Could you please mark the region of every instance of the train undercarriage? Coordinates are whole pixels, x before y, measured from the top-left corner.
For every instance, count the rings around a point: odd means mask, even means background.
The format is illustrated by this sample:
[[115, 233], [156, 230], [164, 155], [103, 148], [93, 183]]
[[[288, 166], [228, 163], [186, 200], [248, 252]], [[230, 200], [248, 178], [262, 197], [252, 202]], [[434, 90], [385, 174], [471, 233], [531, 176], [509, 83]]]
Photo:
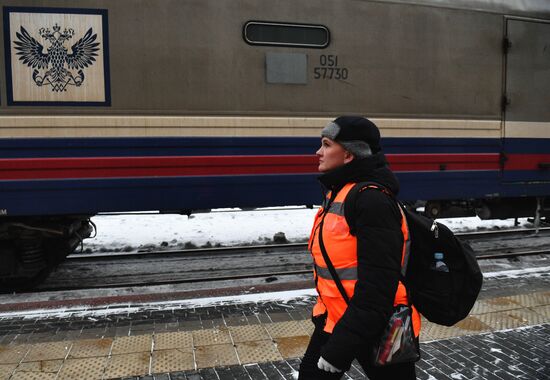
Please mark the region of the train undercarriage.
[[56, 265], [60, 263], [82, 243], [83, 239], [90, 237], [94, 229], [93, 225], [88, 216], [58, 216], [54, 217], [25, 217], [0, 219], [0, 257], [2, 261], [0, 268], [0, 291], [9, 291], [29, 289], [42, 281]]
[[424, 214], [431, 218], [445, 218], [460, 217], [477, 216], [482, 220], [532, 217], [536, 224], [546, 218], [550, 217], [550, 197], [519, 197], [517, 198], [495, 198], [468, 200], [442, 200], [426, 201], [424, 208]]

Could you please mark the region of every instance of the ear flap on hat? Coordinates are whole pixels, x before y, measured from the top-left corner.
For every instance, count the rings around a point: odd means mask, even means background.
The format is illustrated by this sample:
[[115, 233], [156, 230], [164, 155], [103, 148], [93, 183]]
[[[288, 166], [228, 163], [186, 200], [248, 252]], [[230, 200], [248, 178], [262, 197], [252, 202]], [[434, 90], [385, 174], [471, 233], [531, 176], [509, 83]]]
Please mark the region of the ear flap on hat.
[[358, 140], [352, 141], [339, 141], [340, 144], [349, 152], [353, 154], [355, 158], [360, 159], [364, 158], [368, 156], [372, 155], [372, 151], [368, 143]]
[[321, 135], [322, 137], [326, 137], [332, 140], [336, 140], [337, 137], [341, 129], [339, 125], [333, 122], [331, 122], [322, 130]]

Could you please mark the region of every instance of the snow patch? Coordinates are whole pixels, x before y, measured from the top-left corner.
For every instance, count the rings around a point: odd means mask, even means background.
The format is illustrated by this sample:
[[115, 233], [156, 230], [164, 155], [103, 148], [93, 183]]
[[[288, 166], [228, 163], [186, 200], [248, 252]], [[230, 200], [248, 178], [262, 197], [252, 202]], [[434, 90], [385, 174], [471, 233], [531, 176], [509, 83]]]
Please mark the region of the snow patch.
[[[206, 213], [193, 214], [189, 216], [152, 213], [132, 213], [121, 215], [99, 215], [92, 218], [97, 227], [97, 236], [84, 241], [84, 252], [118, 251], [129, 252], [145, 249], [153, 250], [162, 249], [177, 249], [220, 245], [228, 246], [248, 244], [270, 243], [277, 232], [283, 232], [288, 242], [304, 242], [308, 239], [317, 208], [294, 207], [264, 208], [252, 211], [244, 211], [237, 209], [216, 209]], [[482, 220], [477, 217], [437, 219], [455, 232], [494, 230], [514, 227], [514, 220]], [[528, 221], [522, 218], [521, 225], [526, 226]]]
[[156, 302], [137, 304], [128, 304], [110, 305], [108, 309], [104, 308], [86, 308], [86, 307], [54, 309], [40, 309], [29, 311], [21, 311], [0, 313], [0, 320], [18, 317], [25, 319], [41, 319], [54, 317], [58, 318], [79, 317], [86, 317], [92, 320], [96, 317], [126, 313], [135, 313], [147, 310], [165, 310], [183, 308], [193, 308], [224, 305], [229, 304], [257, 303], [266, 302], [288, 302], [318, 295], [313, 287], [312, 289], [304, 289], [287, 291], [264, 293], [249, 294], [220, 297], [210, 297], [195, 299]]
[[483, 273], [483, 278], [500, 277], [512, 278], [527, 277], [544, 277], [549, 275], [550, 265], [545, 267], [541, 267], [529, 268], [514, 270], [503, 271]]
[[97, 234], [95, 238], [84, 240], [84, 252], [96, 252], [104, 250], [111, 250], [134, 251], [145, 248], [156, 249], [161, 246], [165, 249], [177, 249], [220, 244], [228, 246], [236, 245], [271, 242], [275, 233], [284, 232], [286, 239], [291, 242], [299, 242], [304, 241], [308, 238], [317, 209], [286, 207], [288, 208], [264, 209], [253, 211], [244, 211], [219, 209], [208, 213], [194, 214], [190, 216], [178, 215], [152, 214], [100, 215], [91, 218], [97, 227]]

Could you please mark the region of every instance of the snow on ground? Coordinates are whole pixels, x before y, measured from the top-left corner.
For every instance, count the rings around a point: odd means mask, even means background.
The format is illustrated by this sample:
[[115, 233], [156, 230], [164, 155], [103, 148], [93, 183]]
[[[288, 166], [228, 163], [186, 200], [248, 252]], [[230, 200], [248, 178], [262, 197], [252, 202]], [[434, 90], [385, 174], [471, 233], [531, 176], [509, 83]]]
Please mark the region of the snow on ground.
[[[117, 251], [135, 251], [141, 249], [175, 249], [222, 245], [227, 246], [272, 243], [275, 233], [283, 232], [288, 242], [304, 242], [308, 239], [316, 209], [288, 207], [286, 208], [269, 208], [251, 211], [243, 211], [236, 209], [221, 209], [206, 213], [193, 214], [189, 217], [184, 215], [146, 214], [104, 215], [97, 216], [91, 219], [97, 226], [97, 237], [90, 239], [86, 239], [84, 245], [85, 252]], [[456, 232], [502, 229], [514, 227], [514, 219], [483, 221], [476, 217], [441, 219], [440, 221]], [[530, 226], [526, 219], [519, 219], [522, 226]]]
[[169, 301], [165, 300], [156, 302], [112, 304], [107, 307], [100, 306], [94, 307], [86, 305], [58, 308], [2, 312], [0, 314], [0, 320], [13, 318], [36, 319], [50, 318], [81, 317], [91, 318], [109, 315], [124, 314], [142, 312], [148, 310], [168, 310], [186, 308], [198, 308], [203, 307], [250, 303], [275, 302], [282, 306], [291, 301], [295, 304], [301, 299], [312, 297], [316, 295], [316, 290], [312, 288], [310, 289], [304, 289], [264, 293], [244, 294], [231, 296], [215, 297], [209, 297], [194, 299]]

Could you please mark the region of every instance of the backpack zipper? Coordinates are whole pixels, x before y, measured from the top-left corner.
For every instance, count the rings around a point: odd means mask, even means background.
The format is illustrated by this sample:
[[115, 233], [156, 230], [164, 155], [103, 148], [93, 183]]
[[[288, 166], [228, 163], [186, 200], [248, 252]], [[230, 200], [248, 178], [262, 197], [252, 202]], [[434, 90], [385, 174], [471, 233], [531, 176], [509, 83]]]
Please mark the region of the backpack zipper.
[[437, 239], [439, 234], [438, 227], [436, 221], [433, 221], [433, 223], [430, 230], [435, 233], [434, 234], [435, 238]]

